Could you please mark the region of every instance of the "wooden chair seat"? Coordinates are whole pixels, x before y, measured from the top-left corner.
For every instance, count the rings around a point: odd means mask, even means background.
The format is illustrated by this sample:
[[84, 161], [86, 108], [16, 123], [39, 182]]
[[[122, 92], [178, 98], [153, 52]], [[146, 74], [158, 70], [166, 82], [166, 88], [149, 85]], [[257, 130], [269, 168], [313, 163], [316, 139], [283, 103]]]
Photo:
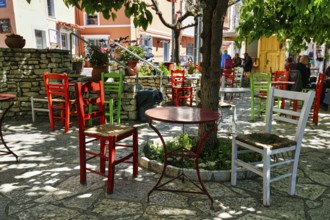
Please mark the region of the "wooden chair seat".
[[88, 128], [84, 131], [85, 135], [94, 136], [108, 137], [111, 136], [118, 138], [120, 138], [124, 136], [129, 135], [134, 131], [134, 127], [122, 125], [103, 124], [101, 125], [97, 125], [90, 128]]
[[236, 139], [237, 140], [261, 149], [266, 148], [272, 149], [276, 149], [285, 147], [289, 146], [293, 146], [297, 144], [297, 142], [287, 138], [278, 136], [279, 135], [268, 133], [254, 133], [250, 134], [242, 134], [237, 136]]

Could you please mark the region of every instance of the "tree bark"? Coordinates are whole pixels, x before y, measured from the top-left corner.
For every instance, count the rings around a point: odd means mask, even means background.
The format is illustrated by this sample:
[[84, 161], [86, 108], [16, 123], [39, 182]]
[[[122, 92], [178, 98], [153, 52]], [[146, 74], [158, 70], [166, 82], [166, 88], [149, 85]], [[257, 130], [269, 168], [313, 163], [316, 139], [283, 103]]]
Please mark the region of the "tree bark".
[[[206, 6], [203, 10], [203, 28], [201, 36], [203, 41], [201, 50], [203, 57], [203, 73], [201, 79], [201, 107], [218, 111], [219, 97], [220, 79], [222, 72], [220, 66], [220, 49], [222, 44], [223, 28], [224, 19], [228, 6], [228, 0], [202, 0]], [[211, 152], [216, 148], [217, 132], [215, 132], [204, 142], [203, 151]], [[199, 138], [212, 126], [210, 125], [200, 124], [198, 132]]]

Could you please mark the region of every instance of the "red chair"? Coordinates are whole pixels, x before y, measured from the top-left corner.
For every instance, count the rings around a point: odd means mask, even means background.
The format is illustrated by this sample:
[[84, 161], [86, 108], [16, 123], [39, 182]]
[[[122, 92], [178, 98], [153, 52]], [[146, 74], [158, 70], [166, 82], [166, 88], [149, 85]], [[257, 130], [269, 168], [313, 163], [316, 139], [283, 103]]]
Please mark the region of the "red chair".
[[[276, 71], [275, 73], [274, 71], [273, 77], [273, 81], [289, 81], [289, 72], [287, 71]], [[277, 84], [279, 85], [275, 85], [273, 86], [279, 89], [286, 90], [287, 90], [287, 85], [285, 84]]]
[[[70, 109], [71, 106], [75, 104], [75, 99], [69, 99], [69, 87], [68, 76], [67, 74], [49, 73], [44, 73], [43, 78], [46, 90], [48, 101], [49, 117], [51, 130], [54, 131], [55, 129], [54, 119], [61, 119], [62, 123], [65, 128], [65, 132], [69, 131], [70, 117], [71, 114], [76, 114], [76, 111]], [[56, 111], [60, 111], [60, 116], [54, 114]]]
[[[312, 120], [313, 122], [317, 127], [318, 123], [318, 115], [320, 107], [321, 94], [323, 86], [324, 86], [325, 74], [320, 73], [318, 77], [315, 89], [315, 95], [313, 103], [311, 112], [312, 114]], [[293, 108], [296, 112], [298, 108], [298, 102], [296, 101], [295, 100], [293, 104]], [[306, 92], [309, 90], [314, 90], [314, 88], [303, 88], [303, 91]]]
[[185, 86], [185, 77], [184, 70], [171, 70], [171, 78], [172, 98], [172, 105], [179, 106], [179, 100], [190, 99], [190, 106], [192, 106], [192, 87], [189, 87]]
[[224, 69], [222, 75], [223, 76], [225, 77], [225, 86], [229, 86], [233, 88], [235, 83], [235, 76], [234, 69]]
[[[112, 194], [114, 186], [114, 180], [115, 166], [120, 163], [124, 162], [133, 164], [133, 177], [137, 177], [138, 173], [138, 131], [136, 127], [130, 126], [110, 124], [105, 124], [105, 114], [104, 93], [103, 84], [100, 80], [99, 82], [77, 83], [75, 87], [76, 95], [76, 101], [78, 113], [79, 135], [80, 165], [80, 184], [86, 184], [86, 170], [107, 177], [107, 192]], [[121, 158], [116, 158], [116, 146], [133, 148], [129, 153]], [[97, 157], [100, 157], [100, 166], [99, 170], [86, 167], [86, 162]], [[86, 126], [89, 119], [98, 119], [99, 125], [88, 128]], [[93, 145], [87, 147], [86, 144], [90, 143], [96, 141], [100, 141], [97, 147]], [[105, 171], [106, 160], [108, 161], [107, 174]], [[132, 140], [128, 140], [130, 143], [126, 143], [127, 138], [132, 137]], [[125, 139], [125, 143], [120, 142]], [[92, 104], [92, 108], [88, 107]]]
[[233, 59], [229, 58], [226, 58], [224, 61], [224, 69], [233, 69], [234, 67], [234, 63]]

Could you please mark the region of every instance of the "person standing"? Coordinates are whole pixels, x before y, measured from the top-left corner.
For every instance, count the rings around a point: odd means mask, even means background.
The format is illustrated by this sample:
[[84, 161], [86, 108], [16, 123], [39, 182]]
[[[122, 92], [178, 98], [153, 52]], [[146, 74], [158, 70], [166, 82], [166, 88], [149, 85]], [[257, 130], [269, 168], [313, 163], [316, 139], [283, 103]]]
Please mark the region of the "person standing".
[[249, 53], [244, 53], [244, 60], [242, 66], [244, 70], [244, 75], [245, 77], [249, 77], [252, 69], [253, 63], [252, 58], [247, 54]]
[[[227, 59], [231, 59], [231, 56], [229, 55], [227, 50], [224, 50], [224, 51], [221, 57], [221, 68], [224, 68], [225, 64], [225, 60]], [[226, 66], [226, 70], [227, 69], [230, 69], [230, 65], [229, 68], [227, 67], [229, 66]]]
[[234, 63], [234, 67], [240, 67], [242, 64], [242, 59], [240, 58], [238, 53], [236, 53], [234, 58], [233, 59]]
[[302, 55], [298, 63], [294, 66], [294, 69], [299, 70], [301, 75], [302, 85], [303, 88], [309, 87], [311, 71], [310, 70], [309, 57], [306, 55]]

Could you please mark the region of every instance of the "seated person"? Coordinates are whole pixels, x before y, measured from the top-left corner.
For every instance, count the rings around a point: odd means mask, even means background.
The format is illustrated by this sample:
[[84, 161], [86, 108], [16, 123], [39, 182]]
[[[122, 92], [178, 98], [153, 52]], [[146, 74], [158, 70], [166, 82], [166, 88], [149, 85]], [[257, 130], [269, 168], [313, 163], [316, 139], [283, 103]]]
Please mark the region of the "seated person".
[[325, 74], [325, 79], [323, 87], [322, 87], [320, 103], [322, 108], [327, 109], [328, 109], [328, 107], [330, 100], [328, 100], [330, 96], [330, 90], [329, 90], [326, 98], [326, 92], [327, 88], [330, 88], [330, 66], [328, 66], [324, 74]]

